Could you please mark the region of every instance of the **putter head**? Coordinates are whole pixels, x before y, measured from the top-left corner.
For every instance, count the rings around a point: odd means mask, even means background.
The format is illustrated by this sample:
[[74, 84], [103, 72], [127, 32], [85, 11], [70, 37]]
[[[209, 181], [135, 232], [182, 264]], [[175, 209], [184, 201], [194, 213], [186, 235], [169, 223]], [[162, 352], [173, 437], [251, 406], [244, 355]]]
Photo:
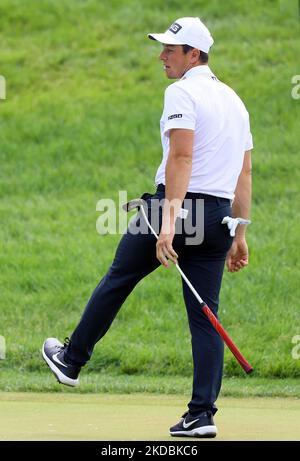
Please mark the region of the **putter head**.
[[127, 212], [131, 211], [136, 208], [143, 206], [144, 202], [144, 200], [140, 198], [136, 199], [131, 200], [123, 205], [122, 206], [123, 210]]

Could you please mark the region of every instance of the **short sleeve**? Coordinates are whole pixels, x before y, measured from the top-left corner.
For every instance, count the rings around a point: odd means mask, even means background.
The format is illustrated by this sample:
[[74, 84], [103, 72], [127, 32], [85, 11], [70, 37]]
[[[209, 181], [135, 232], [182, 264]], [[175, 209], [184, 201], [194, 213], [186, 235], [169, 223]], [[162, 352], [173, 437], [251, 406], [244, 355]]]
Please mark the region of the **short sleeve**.
[[251, 132], [249, 130], [248, 136], [245, 147], [245, 151], [247, 151], [253, 149], [253, 140]]
[[247, 133], [246, 138], [245, 151], [247, 151], [253, 149], [253, 140], [250, 128], [249, 114], [248, 113], [247, 124]]
[[195, 106], [193, 101], [191, 97], [185, 90], [178, 86], [173, 84], [168, 87], [165, 92], [164, 105], [164, 128], [163, 133], [168, 136], [168, 132], [170, 129], [179, 128], [195, 130], [196, 122], [196, 117]]

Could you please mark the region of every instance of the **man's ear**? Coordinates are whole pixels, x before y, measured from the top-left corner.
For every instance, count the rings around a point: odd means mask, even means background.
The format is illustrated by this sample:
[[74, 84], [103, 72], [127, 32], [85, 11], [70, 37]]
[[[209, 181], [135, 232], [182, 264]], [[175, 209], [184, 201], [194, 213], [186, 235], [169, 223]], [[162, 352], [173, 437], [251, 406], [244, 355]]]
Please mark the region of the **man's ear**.
[[193, 64], [197, 62], [198, 61], [200, 61], [200, 50], [199, 50], [195, 48], [192, 51], [192, 56], [191, 54], [192, 62]]

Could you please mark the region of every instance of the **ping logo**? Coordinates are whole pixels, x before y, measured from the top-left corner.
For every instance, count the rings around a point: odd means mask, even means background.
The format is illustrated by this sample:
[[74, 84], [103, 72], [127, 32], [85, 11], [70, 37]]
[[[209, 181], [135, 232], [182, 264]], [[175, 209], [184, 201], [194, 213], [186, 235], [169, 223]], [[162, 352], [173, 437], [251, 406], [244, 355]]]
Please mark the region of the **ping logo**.
[[182, 26], [181, 26], [177, 23], [173, 23], [169, 29], [172, 33], [176, 34], [178, 33], [181, 28], [182, 30]]
[[171, 120], [175, 118], [182, 118], [182, 114], [174, 114], [170, 116], [169, 115], [168, 120]]

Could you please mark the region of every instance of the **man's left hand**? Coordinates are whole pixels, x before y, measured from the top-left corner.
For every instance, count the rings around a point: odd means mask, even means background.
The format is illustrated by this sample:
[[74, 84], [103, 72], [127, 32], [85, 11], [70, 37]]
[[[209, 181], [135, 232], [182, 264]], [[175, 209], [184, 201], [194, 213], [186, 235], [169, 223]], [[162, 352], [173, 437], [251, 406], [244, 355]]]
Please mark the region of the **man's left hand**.
[[248, 247], [245, 238], [238, 239], [234, 239], [231, 247], [227, 254], [226, 258], [226, 262], [227, 268], [229, 272], [237, 272], [247, 266], [249, 257], [248, 254]]

